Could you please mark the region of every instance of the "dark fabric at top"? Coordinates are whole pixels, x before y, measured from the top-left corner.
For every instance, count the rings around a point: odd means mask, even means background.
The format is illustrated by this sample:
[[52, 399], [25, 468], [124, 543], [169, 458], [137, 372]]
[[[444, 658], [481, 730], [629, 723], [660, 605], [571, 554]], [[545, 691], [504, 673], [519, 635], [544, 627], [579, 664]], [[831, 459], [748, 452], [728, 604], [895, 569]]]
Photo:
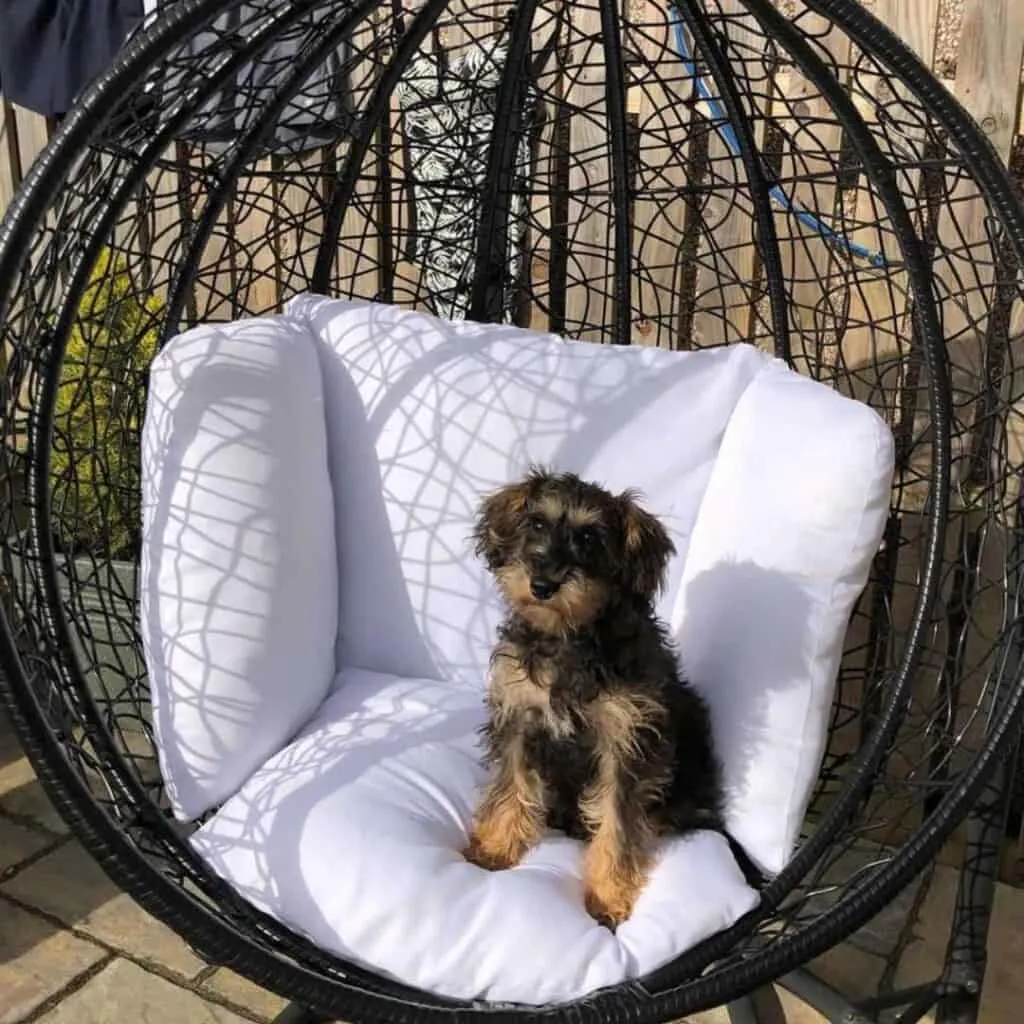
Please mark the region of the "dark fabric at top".
[[[314, 8], [290, 26], [282, 29], [255, 59], [243, 65], [224, 89], [217, 90], [196, 110], [188, 125], [178, 134], [181, 139], [203, 143], [211, 154], [225, 151], [258, 125], [297, 72], [307, 53], [338, 20], [334, 8]], [[277, 117], [271, 120], [256, 153], [257, 158], [268, 153], [293, 155], [320, 146], [337, 143], [351, 128], [351, 97], [345, 66], [350, 57], [350, 44], [344, 38], [320, 64], [309, 69], [296, 94], [286, 101]], [[191, 69], [183, 57], [194, 57], [197, 66], [205, 66], [208, 54], [221, 55], [244, 47], [264, 21], [264, 4], [239, 3], [220, 14], [208, 28], [198, 30], [187, 39], [166, 68], [155, 68], [156, 90], [164, 97], [159, 105], [165, 108], [190, 85]], [[174, 0], [161, 0], [161, 10]]]
[[0, 90], [9, 101], [48, 116], [63, 115], [69, 110], [76, 95], [95, 77], [109, 67], [121, 46], [143, 17], [142, 0], [0, 0]]

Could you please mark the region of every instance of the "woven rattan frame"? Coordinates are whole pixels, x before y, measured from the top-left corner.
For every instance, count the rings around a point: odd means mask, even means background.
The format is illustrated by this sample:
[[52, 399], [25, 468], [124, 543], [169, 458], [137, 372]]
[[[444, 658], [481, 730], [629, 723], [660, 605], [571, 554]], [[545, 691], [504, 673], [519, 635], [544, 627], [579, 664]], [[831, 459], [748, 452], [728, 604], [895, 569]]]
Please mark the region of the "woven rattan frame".
[[[545, 0], [499, 5], [490, 31], [470, 0], [425, 0], [413, 14], [374, 0], [298, 0], [292, 4], [181, 0], [129, 45], [115, 66], [86, 92], [26, 179], [0, 226], [0, 330], [8, 371], [2, 411], [3, 700], [50, 797], [113, 880], [202, 953], [301, 1003], [350, 1020], [669, 1020], [731, 999], [802, 965], [860, 927], [931, 861], [990, 781], [1019, 725], [1021, 702], [1019, 479], [1015, 411], [1024, 394], [1012, 342], [1024, 254], [1024, 213], [986, 137], [913, 55], [853, 0], [807, 0], [788, 18], [767, 0], [692, 0], [631, 14], [613, 0], [567, 5]], [[474, 219], [465, 301], [473, 319], [516, 317], [573, 337], [624, 343], [646, 331], [673, 348], [754, 339], [803, 371], [876, 406], [894, 428], [898, 463], [889, 530], [853, 622], [809, 836], [751, 914], [651, 976], [564, 1006], [528, 1008], [450, 1003], [334, 959], [244, 902], [199, 862], [167, 812], [146, 722], [147, 693], [134, 624], [131, 448], [137, 441], [140, 405], [120, 409], [112, 448], [76, 449], [67, 407], [88, 411], [108, 365], [98, 343], [72, 341], [102, 253], [101, 284], [125, 283], [115, 302], [135, 310], [136, 354], [194, 322], [262, 312], [301, 288], [430, 308], [432, 297], [416, 267], [415, 177], [394, 95], [411, 60], [451, 30], [474, 26], [506, 47], [493, 103], [484, 177], [453, 195]], [[287, 123], [306, 79], [344, 53], [346, 104], [313, 106], [318, 147], [326, 134], [338, 147], [299, 154]], [[295, 37], [294, 54], [257, 87], [243, 74], [275, 41]], [[809, 121], [778, 84], [780, 69], [802, 78], [819, 111]], [[82, 491], [104, 480], [103, 523], [84, 539]], [[608, 237], [598, 246], [584, 236], [586, 187], [599, 199]], [[599, 156], [572, 149], [573, 117], [603, 129]], [[202, 133], [231, 96], [233, 131], [204, 152]], [[670, 222], [678, 228], [670, 278], [648, 251]], [[571, 90], [601, 66], [599, 117]], [[243, 226], [264, 213], [296, 241], [289, 248]], [[144, 359], [127, 358], [115, 383], [144, 389]], [[823, 187], [862, 203], [852, 212], [836, 198], [825, 211], [808, 206]], [[724, 224], [742, 214], [753, 236], [726, 248]], [[630, 89], [649, 103], [647, 121], [631, 122]], [[226, 13], [245, 10], [247, 30], [224, 28]], [[741, 325], [725, 295], [739, 291], [747, 305]], [[96, 680], [104, 675], [124, 683], [115, 700]], [[700, 105], [688, 52], [710, 97]], [[857, 851], [867, 856], [851, 875], [843, 858]], [[275, 301], [256, 299], [269, 280]]]

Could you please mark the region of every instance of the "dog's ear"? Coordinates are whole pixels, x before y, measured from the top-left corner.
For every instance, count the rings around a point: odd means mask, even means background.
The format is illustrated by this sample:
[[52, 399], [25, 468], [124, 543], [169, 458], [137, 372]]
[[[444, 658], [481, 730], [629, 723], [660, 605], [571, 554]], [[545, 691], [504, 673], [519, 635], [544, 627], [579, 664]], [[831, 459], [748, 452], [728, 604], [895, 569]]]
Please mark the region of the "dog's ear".
[[640, 506], [637, 494], [628, 489], [618, 496], [617, 501], [622, 519], [624, 554], [624, 584], [645, 600], [652, 600], [662, 586], [669, 559], [675, 554], [675, 547], [667, 531], [658, 519]]
[[510, 484], [485, 497], [480, 506], [472, 535], [476, 555], [483, 558], [489, 569], [494, 570], [504, 564], [507, 546], [514, 536], [530, 495], [531, 481], [527, 479], [516, 483]]

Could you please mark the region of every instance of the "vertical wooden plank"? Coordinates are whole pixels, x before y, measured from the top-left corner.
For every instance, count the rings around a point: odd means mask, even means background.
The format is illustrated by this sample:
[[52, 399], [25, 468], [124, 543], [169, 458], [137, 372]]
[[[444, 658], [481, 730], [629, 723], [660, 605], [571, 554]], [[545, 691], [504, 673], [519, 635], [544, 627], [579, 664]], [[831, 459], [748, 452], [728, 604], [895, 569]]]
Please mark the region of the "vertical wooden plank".
[[1010, 0], [965, 0], [956, 82], [956, 97], [976, 119], [1003, 160], [1008, 160], [1017, 118], [1021, 67], [1024, 56], [1024, 7]]
[[[875, 14], [920, 58], [930, 66], [934, 64], [940, 0], [917, 0], [913, 3], [907, 3], [903, 0], [876, 0]], [[891, 82], [893, 90], [902, 90], [902, 86]]]
[[325, 172], [325, 161], [330, 157], [326, 149], [319, 148], [291, 156], [273, 158], [275, 170], [283, 176], [283, 184], [279, 192], [275, 208], [279, 221], [276, 237], [279, 273], [280, 301], [282, 305], [295, 295], [310, 290], [317, 250], [323, 234], [328, 178]]
[[598, 0], [589, 0], [574, 7], [569, 64], [572, 74], [567, 84], [567, 102], [571, 112], [569, 131], [570, 162], [568, 188], [568, 249], [565, 334], [573, 338], [609, 342], [613, 323], [611, 163], [609, 149], [609, 134], [605, 95], [605, 55]]
[[[340, 297], [370, 299], [378, 296], [380, 282], [378, 269], [381, 259], [381, 205], [383, 198], [378, 193], [378, 146], [374, 143], [367, 154], [339, 230], [334, 264], [335, 282], [334, 294]], [[358, 112], [364, 111], [377, 84], [383, 69], [392, 58], [397, 29], [390, 9], [381, 8], [359, 26], [353, 38], [353, 52], [361, 58], [348, 72], [353, 108]], [[341, 141], [332, 154], [337, 168], [343, 167], [349, 150], [349, 141]], [[401, 139], [392, 135], [392, 144], [400, 151]], [[393, 98], [392, 111], [397, 103]]]
[[272, 160], [265, 156], [246, 174], [240, 179], [235, 199], [234, 244], [232, 263], [235, 276], [235, 289], [232, 296], [233, 318], [271, 313], [280, 310], [276, 265], [273, 247], [268, 243], [277, 197], [277, 189], [272, 178]]
[[544, 120], [535, 128], [534, 152], [531, 156], [532, 164], [526, 177], [528, 195], [525, 216], [527, 221], [523, 257], [526, 262], [521, 274], [526, 292], [524, 309], [520, 310], [518, 322], [536, 330], [552, 330], [551, 243], [557, 179], [556, 169], [559, 132], [564, 122], [560, 98], [564, 86], [557, 54], [566, 34], [566, 15], [565, 0], [554, 0], [538, 7], [533, 26], [533, 58], [550, 48], [552, 54], [533, 82], [536, 103], [535, 116]]
[[[17, 140], [17, 132], [13, 109], [0, 92], [0, 219], [1, 221], [21, 181], [21, 168]], [[0, 350], [0, 376], [6, 378], [10, 352], [5, 344]], [[6, 387], [0, 384], [0, 393], [6, 398]]]
[[[883, 273], [873, 273], [860, 262], [858, 266], [855, 285], [851, 297], [848, 325], [842, 337], [841, 362], [849, 369], [882, 364], [896, 359], [904, 349], [909, 329], [907, 319], [909, 287], [906, 275], [902, 270], [887, 268]], [[902, 108], [915, 111], [918, 105], [898, 82], [888, 75], [883, 76], [869, 73], [858, 73], [854, 99], [862, 115], [869, 124], [875, 124], [880, 109], [901, 125], [903, 144], [921, 151], [925, 133], [917, 113], [901, 114]], [[878, 0], [876, 12], [926, 64], [932, 65], [934, 58], [940, 0], [922, 0], [911, 5], [897, 0]], [[860, 226], [852, 234], [853, 240], [873, 250], [881, 251], [888, 261], [898, 264], [903, 259], [893, 236], [887, 229], [887, 218], [881, 201], [874, 189], [862, 180], [856, 193], [854, 222]], [[920, 172], [914, 171], [909, 181], [901, 182], [902, 190], [920, 194], [922, 183]], [[895, 405], [900, 383], [896, 378], [885, 382]]]
[[[694, 343], [699, 346], [747, 340], [751, 331], [754, 298], [752, 286], [756, 257], [751, 189], [740, 154], [734, 154], [719, 131], [727, 115], [712, 75], [704, 71], [702, 78], [716, 102], [716, 117], [707, 103], [700, 106], [710, 121], [706, 183], [710, 189], [704, 211], [693, 331]], [[737, 81], [766, 79], [763, 33], [739, 0], [718, 0], [715, 21], [728, 37], [727, 57]], [[751, 125], [759, 149], [764, 137], [764, 119], [753, 115]], [[746, 111], [749, 118], [756, 112]]]
[[[424, 286], [424, 266], [418, 248], [415, 180], [420, 170], [414, 167], [402, 104], [396, 91], [392, 96], [389, 117], [389, 132], [386, 137], [378, 136], [374, 149], [368, 156], [355, 201], [345, 221], [356, 259], [354, 294], [361, 297], [381, 297], [400, 305], [430, 309]], [[440, 48], [454, 61], [474, 38], [469, 11], [454, 4], [440, 18], [435, 36]], [[387, 11], [381, 11], [375, 24], [376, 46], [385, 65], [392, 57], [398, 36], [398, 28]], [[382, 69], [378, 64], [367, 77], [375, 86]], [[423, 52], [430, 51], [435, 38], [428, 38], [423, 45]]]
[[634, 209], [633, 238], [635, 292], [632, 343], [668, 348], [679, 347], [679, 296], [683, 267], [681, 258], [687, 210], [687, 148], [693, 128], [692, 112], [679, 98], [692, 94], [692, 80], [676, 55], [673, 32], [664, 6], [651, 0], [644, 0], [635, 7], [636, 17], [627, 24], [626, 43], [639, 57], [630, 94], [637, 120], [638, 145], [636, 175], [637, 200]]
[[381, 214], [377, 183], [378, 159], [372, 149], [364, 161], [354, 192], [345, 213], [337, 242], [337, 255], [335, 260], [336, 296], [348, 298], [375, 299], [379, 292], [379, 267], [381, 259]]
[[[945, 303], [943, 314], [952, 374], [955, 416], [954, 477], [960, 481], [971, 473], [970, 447], [981, 403], [973, 400], [986, 380], [990, 317], [999, 300], [995, 271], [998, 258], [985, 203], [973, 182], [960, 179], [952, 189], [939, 228], [941, 258], [935, 270], [956, 300]], [[977, 121], [1004, 162], [1010, 159], [1019, 110], [1021, 65], [1024, 58], [1024, 6], [1014, 0], [965, 0], [954, 94]], [[1024, 451], [1024, 433], [1019, 408], [1007, 417], [1006, 429], [1011, 464], [1018, 464]], [[1010, 318], [1010, 337], [999, 340], [1012, 346], [1006, 365], [1020, 366], [1021, 318]], [[1021, 393], [1020, 371], [1004, 383], [1016, 396]]]
[[2, 217], [22, 179], [22, 170], [19, 151], [17, 126], [13, 107], [0, 95], [0, 217]]
[[[789, 283], [791, 346], [795, 367], [806, 372], [813, 366], [818, 377], [824, 376], [822, 364], [836, 363], [836, 338], [841, 333], [848, 296], [845, 287], [845, 256], [836, 254], [826, 237], [792, 213], [779, 220], [780, 252]], [[806, 210], [832, 229], [840, 225], [837, 207], [842, 129], [826, 99], [799, 70], [795, 68], [778, 90], [785, 99], [775, 107], [783, 115], [777, 119], [784, 138], [780, 178], [781, 190], [798, 209]], [[825, 18], [811, 11], [801, 12], [800, 26], [832, 60], [841, 81], [846, 79], [850, 50], [849, 38]]]
[[[838, 334], [839, 386], [872, 404], [886, 418], [896, 434], [901, 483], [907, 483], [905, 453], [911, 440], [919, 386], [919, 355], [911, 344], [912, 331], [908, 320], [908, 279], [899, 267], [902, 259], [877, 189], [862, 174], [852, 195], [844, 197], [853, 207], [852, 241], [882, 254], [889, 265], [875, 271], [859, 257], [847, 258], [844, 276], [850, 286], [848, 314]], [[853, 654], [853, 679], [862, 679], [867, 688], [857, 695], [860, 714], [849, 732], [861, 743], [880, 712], [880, 693], [873, 683], [890, 656], [891, 646], [906, 629], [905, 595], [914, 593], [911, 585], [901, 586], [900, 579], [919, 570], [916, 548], [903, 548], [904, 533], [919, 521], [917, 516], [906, 514], [912, 491], [900, 491], [900, 510], [887, 526], [884, 552], [879, 552], [872, 572], [875, 580], [864, 603], [864, 653]], [[917, 103], [889, 74], [878, 74], [871, 58], [854, 51], [852, 64], [858, 69], [849, 82], [855, 104], [883, 150], [892, 150], [899, 171], [897, 183], [920, 232], [928, 207], [928, 192], [918, 164], [925, 152], [926, 132]], [[900, 33], [905, 43], [928, 65], [934, 58], [939, 1], [931, 0], [908, 6], [897, 0], [880, 0], [876, 13]], [[924, 755], [919, 734], [906, 738], [908, 760], [918, 761]], [[856, 381], [866, 380], [865, 394], [856, 394]], [[885, 770], [899, 775], [906, 769], [895, 763]]]
[[22, 176], [26, 175], [37, 157], [44, 150], [49, 138], [49, 129], [47, 119], [41, 115], [19, 107], [14, 109], [17, 126], [17, 138]]
[[[235, 213], [233, 195], [218, 212], [216, 220], [199, 257], [192, 295], [196, 316], [199, 322], [226, 322], [232, 318], [232, 296], [235, 282], [231, 267], [231, 248]], [[186, 175], [188, 203], [196, 222], [202, 217], [211, 198], [203, 168], [212, 158], [203, 145], [183, 147], [182, 156], [186, 155], [194, 173]]]

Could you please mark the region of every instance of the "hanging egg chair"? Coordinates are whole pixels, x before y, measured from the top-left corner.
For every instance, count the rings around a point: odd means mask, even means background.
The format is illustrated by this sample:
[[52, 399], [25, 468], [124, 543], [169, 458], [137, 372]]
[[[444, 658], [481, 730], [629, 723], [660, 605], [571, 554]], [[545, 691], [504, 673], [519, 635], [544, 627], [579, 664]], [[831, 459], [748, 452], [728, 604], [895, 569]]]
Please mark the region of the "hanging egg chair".
[[[854, 0], [714, 0], [384, 4], [376, 0], [180, 0], [154, 7], [115, 65], [86, 90], [25, 179], [0, 225], [0, 340], [4, 357], [1, 697], [43, 785], [82, 843], [121, 887], [211, 963], [224, 964], [293, 1001], [288, 1020], [673, 1020], [722, 1003], [747, 1013], [749, 995], [781, 978], [813, 1002], [824, 989], [803, 970], [886, 907], [966, 825], [965, 879], [997, 841], [1001, 770], [1021, 712], [1019, 329], [1024, 212], [987, 137], [905, 45]], [[459, 844], [481, 770], [471, 750], [494, 623], [483, 574], [460, 545], [472, 497], [530, 456], [637, 484], [672, 514], [680, 555], [663, 609], [722, 726], [737, 836], [764, 876], [751, 885], [714, 836], [679, 844], [636, 917], [614, 934], [585, 917], [569, 838], [499, 879], [461, 861]], [[977, 939], [955, 945], [943, 982], [905, 994], [911, 1008], [976, 994], [985, 948]]]

